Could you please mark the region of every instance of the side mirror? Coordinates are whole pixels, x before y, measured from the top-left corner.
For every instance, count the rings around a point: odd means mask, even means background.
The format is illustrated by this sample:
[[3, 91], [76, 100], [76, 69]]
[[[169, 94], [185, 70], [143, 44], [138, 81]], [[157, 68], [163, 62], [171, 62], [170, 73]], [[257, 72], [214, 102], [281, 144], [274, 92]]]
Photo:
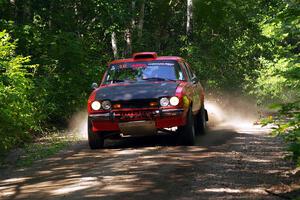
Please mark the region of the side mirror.
[[98, 88], [98, 84], [96, 83], [92, 83], [91, 87], [93, 91], [94, 90], [97, 88]]
[[198, 83], [198, 78], [194, 75], [192, 78], [193, 85], [194, 84]]

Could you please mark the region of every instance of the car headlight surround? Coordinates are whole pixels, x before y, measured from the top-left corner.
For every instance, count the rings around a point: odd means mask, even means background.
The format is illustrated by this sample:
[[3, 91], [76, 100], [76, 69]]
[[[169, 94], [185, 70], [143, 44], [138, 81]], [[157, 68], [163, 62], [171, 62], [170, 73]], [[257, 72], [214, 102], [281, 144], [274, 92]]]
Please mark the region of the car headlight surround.
[[179, 103], [179, 98], [175, 96], [171, 97], [169, 101], [170, 101], [170, 105], [175, 106], [177, 106]]
[[164, 107], [169, 105], [169, 99], [166, 97], [164, 97], [160, 99], [160, 104], [163, 108]]
[[94, 101], [93, 103], [92, 101], [91, 108], [96, 111], [97, 111], [101, 109], [101, 103], [98, 101]]
[[105, 110], [110, 110], [112, 106], [111, 102], [109, 100], [106, 100], [102, 101], [102, 108]]

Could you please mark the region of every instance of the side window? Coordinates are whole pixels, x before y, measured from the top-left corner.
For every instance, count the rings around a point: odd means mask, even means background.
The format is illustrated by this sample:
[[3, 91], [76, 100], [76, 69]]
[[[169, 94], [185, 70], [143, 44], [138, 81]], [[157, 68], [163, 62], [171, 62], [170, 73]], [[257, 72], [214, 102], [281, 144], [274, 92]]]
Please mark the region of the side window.
[[185, 71], [188, 78], [188, 81], [192, 82], [191, 81], [193, 76], [188, 66], [184, 61], [182, 64], [182, 65], [184, 69], [184, 71]]
[[179, 64], [180, 63], [175, 63], [175, 70], [176, 78], [179, 80], [185, 80], [185, 78], [182, 70]]
[[180, 65], [182, 70], [184, 74], [183, 76], [187, 75], [186, 76], [186, 80], [189, 81], [190, 81], [189, 75], [187, 71], [186, 70], [186, 66], [182, 63], [184, 62], [180, 62], [179, 65]]
[[187, 64], [189, 67], [192, 77], [192, 78], [196, 77], [196, 75], [194, 71], [189, 65], [190, 64]]
[[186, 74], [187, 78], [187, 81], [191, 81], [191, 79], [190, 79], [188, 71], [185, 64], [182, 62], [180, 62], [180, 64], [183, 70], [184, 74]]
[[184, 63], [187, 69], [187, 71], [189, 75], [188, 75], [190, 79], [191, 81], [194, 76], [194, 74], [191, 69], [189, 65], [185, 62]]

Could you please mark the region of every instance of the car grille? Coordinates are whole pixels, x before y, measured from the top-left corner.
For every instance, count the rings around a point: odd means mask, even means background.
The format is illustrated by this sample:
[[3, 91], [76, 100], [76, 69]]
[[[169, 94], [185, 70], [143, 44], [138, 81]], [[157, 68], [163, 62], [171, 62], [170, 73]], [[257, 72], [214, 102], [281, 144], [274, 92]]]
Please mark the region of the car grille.
[[121, 104], [121, 107], [126, 109], [127, 108], [150, 108], [151, 106], [150, 107], [150, 102], [155, 102], [158, 100], [153, 99], [151, 100], [141, 100], [129, 101], [113, 102], [113, 104]]

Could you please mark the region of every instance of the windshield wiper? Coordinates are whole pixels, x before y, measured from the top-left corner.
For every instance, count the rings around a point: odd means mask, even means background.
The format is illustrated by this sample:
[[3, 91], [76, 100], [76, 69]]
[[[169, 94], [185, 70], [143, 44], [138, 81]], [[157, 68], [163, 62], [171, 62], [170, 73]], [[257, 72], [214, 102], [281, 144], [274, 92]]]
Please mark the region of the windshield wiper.
[[151, 80], [158, 81], [176, 81], [176, 80], [164, 78], [158, 77], [150, 77], [148, 78], [144, 78], [141, 80], [148, 80], [153, 81]]

